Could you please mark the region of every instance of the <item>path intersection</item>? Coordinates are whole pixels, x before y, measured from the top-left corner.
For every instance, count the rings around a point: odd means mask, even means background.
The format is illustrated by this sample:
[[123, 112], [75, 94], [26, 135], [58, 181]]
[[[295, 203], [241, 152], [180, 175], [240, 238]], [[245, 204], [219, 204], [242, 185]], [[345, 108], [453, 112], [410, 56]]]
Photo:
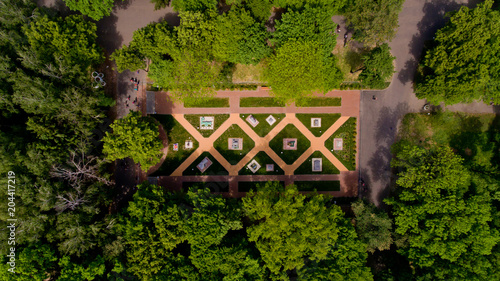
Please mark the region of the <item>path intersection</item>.
[[[359, 109], [360, 91], [333, 91], [317, 97], [341, 97], [342, 101], [341, 106], [331, 107], [297, 107], [293, 104], [285, 107], [240, 107], [240, 97], [269, 97], [269, 90], [260, 89], [256, 91], [218, 91], [217, 98], [229, 98], [229, 107], [221, 108], [184, 108], [181, 104], [169, 102], [168, 93], [156, 92], [155, 97], [156, 114], [170, 114], [198, 141], [199, 147], [186, 159], [175, 170], [170, 176], [161, 176], [149, 179], [173, 190], [181, 190], [183, 182], [229, 182], [229, 192], [222, 192], [223, 195], [234, 197], [244, 196], [245, 192], [238, 192], [238, 181], [283, 181], [286, 185], [298, 181], [340, 181], [340, 191], [324, 191], [318, 193], [326, 193], [338, 197], [357, 196], [358, 188], [358, 164], [355, 171], [349, 171], [324, 144], [327, 139], [351, 117], [359, 118]], [[307, 150], [291, 164], [287, 164], [269, 147], [269, 143], [287, 124], [293, 124], [311, 143]], [[230, 127], [234, 124], [238, 125], [256, 144], [236, 165], [230, 164], [214, 147], [215, 141]], [[239, 171], [257, 155], [262, 150], [284, 171], [284, 175], [238, 175]], [[338, 174], [294, 175], [294, 171], [310, 157], [315, 151], [319, 151], [341, 172]], [[340, 113], [341, 117], [319, 137], [314, 136], [304, 124], [296, 118], [295, 113], [329, 114]], [[229, 114], [229, 118], [222, 124], [208, 137], [203, 137], [197, 129], [184, 118], [184, 114]], [[229, 175], [217, 175], [183, 176], [183, 172], [197, 160], [206, 151], [228, 171]], [[285, 117], [265, 136], [261, 137], [241, 118], [239, 114], [261, 114], [263, 113], [270, 114], [285, 113]], [[150, 174], [160, 167], [162, 163], [159, 163], [147, 173]], [[142, 105], [146, 106], [146, 93], [142, 93]], [[146, 107], [141, 111], [146, 113]], [[143, 175], [144, 180], [147, 175]]]

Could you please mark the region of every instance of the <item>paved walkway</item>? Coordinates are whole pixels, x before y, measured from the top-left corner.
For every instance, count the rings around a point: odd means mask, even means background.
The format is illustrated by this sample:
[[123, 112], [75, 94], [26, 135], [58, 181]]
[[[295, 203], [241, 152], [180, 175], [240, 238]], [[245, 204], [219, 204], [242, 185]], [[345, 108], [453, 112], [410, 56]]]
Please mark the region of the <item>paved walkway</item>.
[[[227, 108], [185, 108], [181, 105], [168, 102], [168, 97], [166, 93], [156, 93], [156, 114], [170, 114], [199, 142], [199, 146], [170, 176], [158, 177], [158, 183], [178, 190], [184, 181], [190, 181], [211, 182], [216, 181], [229, 182], [229, 190], [228, 196], [235, 197], [243, 197], [244, 193], [238, 192], [238, 181], [261, 181], [276, 180], [283, 181], [288, 184], [296, 180], [305, 181], [341, 180], [341, 192], [325, 192], [337, 196], [357, 196], [357, 172], [348, 170], [324, 145], [326, 140], [351, 117], [359, 117], [358, 103], [360, 95], [359, 91], [334, 91], [326, 94], [327, 97], [342, 97], [342, 107], [325, 107], [303, 108], [292, 105], [285, 107], [264, 107], [240, 108], [239, 103], [241, 97], [269, 97], [269, 91], [265, 90], [256, 91], [224, 91], [218, 92], [217, 97], [229, 97], [231, 105]], [[293, 124], [311, 143], [310, 147], [291, 165], [286, 164], [269, 146], [269, 142], [288, 124]], [[236, 165], [232, 165], [213, 147], [213, 143], [233, 124], [237, 124], [255, 143], [254, 148], [243, 157]], [[243, 176], [237, 174], [259, 151], [264, 151], [284, 172], [284, 176], [269, 176], [257, 175]], [[228, 172], [229, 176], [182, 176], [182, 172], [187, 168], [204, 152], [209, 152]], [[319, 151], [340, 171], [340, 175], [293, 175], [294, 171], [316, 151]], [[240, 117], [240, 113], [286, 113], [285, 117], [264, 137], [258, 136], [252, 128]], [[295, 117], [295, 113], [341, 113], [342, 116], [319, 137], [314, 136], [307, 127]], [[230, 117], [210, 136], [205, 138], [184, 118], [184, 114], [218, 114], [229, 113]], [[162, 164], [157, 164], [148, 174], [153, 172]], [[142, 104], [146, 104], [144, 93]]]

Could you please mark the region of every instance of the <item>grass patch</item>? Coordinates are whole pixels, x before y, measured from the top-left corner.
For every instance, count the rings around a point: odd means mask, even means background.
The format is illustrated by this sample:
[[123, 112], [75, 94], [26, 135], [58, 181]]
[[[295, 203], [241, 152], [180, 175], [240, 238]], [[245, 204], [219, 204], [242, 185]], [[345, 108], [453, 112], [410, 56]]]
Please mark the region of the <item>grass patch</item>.
[[[245, 165], [239, 172], [239, 175], [283, 175], [284, 171], [263, 151], [261, 151], [256, 154], [256, 156], [247, 163]], [[254, 158], [261, 166], [261, 168], [255, 173], [254, 173], [249, 169], [246, 167]], [[274, 164], [274, 170], [269, 172], [266, 171], [266, 164]]]
[[[183, 162], [188, 158], [190, 154], [196, 150], [199, 146], [198, 141], [191, 136], [186, 129], [185, 129], [170, 115], [163, 115], [155, 114], [157, 115], [152, 115], [163, 127], [165, 131], [168, 138], [169, 145], [169, 149], [165, 160], [158, 170], [154, 172], [151, 176], [168, 176]], [[193, 141], [193, 149], [184, 149], [184, 142], [189, 139]], [[173, 144], [178, 142], [178, 151], [173, 151]]]
[[304, 98], [297, 101], [296, 104], [297, 107], [324, 107], [341, 106], [341, 98], [339, 97], [315, 97], [313, 98]]
[[466, 165], [479, 166], [490, 168], [500, 163], [500, 155], [499, 151], [500, 147], [500, 120], [499, 115], [491, 114], [469, 114], [457, 112], [440, 112], [431, 115], [412, 113], [406, 115], [403, 119], [399, 135], [401, 139], [416, 145], [420, 145], [427, 147], [434, 144], [441, 145], [449, 145], [454, 149], [456, 153], [463, 157]]
[[299, 191], [340, 191], [340, 181], [295, 181], [294, 183], [297, 187]]
[[[258, 187], [263, 186], [268, 182], [266, 181], [255, 181], [251, 182], [238, 182], [238, 192], [248, 192], [251, 190], [256, 191]], [[284, 182], [282, 181], [278, 182], [284, 187]]]
[[[208, 152], [204, 152], [184, 171], [183, 172], [183, 176], [194, 175], [228, 175], [228, 171], [209, 153]], [[202, 173], [196, 166], [206, 157], [207, 157], [212, 161], [212, 165], [204, 172]]]
[[[192, 124], [194, 128], [198, 130], [202, 136], [206, 138], [210, 136], [228, 119], [230, 115], [228, 114], [190, 114], [188, 115], [184, 115], [185, 118], [188, 122]], [[214, 129], [212, 130], [203, 130], [199, 129], [200, 123], [200, 117], [202, 116], [214, 116]]]
[[194, 100], [187, 102], [184, 103], [184, 107], [189, 108], [198, 108], [196, 107], [203, 108], [214, 108], [229, 107], [229, 98], [225, 98], [205, 97], [207, 98], [203, 98]]
[[[252, 126], [246, 119], [250, 114], [240, 114], [240, 118], [242, 118], [255, 132], [255, 133], [261, 137], [263, 137], [267, 135], [286, 115], [284, 114], [251, 114], [252, 116], [259, 121], [259, 124], [255, 127]], [[273, 115], [273, 116], [276, 120], [276, 122], [271, 126], [266, 120], [266, 119], [269, 115]]]
[[284, 107], [287, 105], [281, 101], [275, 98], [271, 97], [243, 97], [245, 98], [240, 98], [240, 107]]
[[[283, 159], [286, 164], [293, 164], [310, 146], [310, 141], [292, 124], [288, 124], [281, 132], [276, 135], [274, 139], [270, 141], [269, 145], [274, 152]], [[297, 138], [297, 150], [283, 150], [283, 138]]]
[[[255, 146], [254, 142], [237, 124], [233, 124], [216, 140], [214, 144], [214, 148], [218, 150], [226, 159], [230, 164], [235, 165]], [[243, 145], [242, 150], [228, 150], [228, 138], [243, 138]]]
[[229, 182], [183, 182], [183, 183], [182, 187], [183, 191], [187, 191], [191, 188], [209, 188], [211, 192], [229, 192]]
[[[356, 126], [356, 118], [350, 117], [336, 132], [325, 141], [325, 147], [331, 151], [347, 169], [351, 171], [356, 169], [356, 133], [357, 135]], [[343, 150], [333, 151], [333, 142], [334, 138], [343, 138]]]
[[[296, 114], [297, 119], [303, 123], [311, 132], [314, 136], [319, 137], [329, 128], [339, 119], [341, 115], [339, 114]], [[312, 128], [311, 125], [311, 118], [321, 118], [321, 127], [317, 128]]]
[[362, 71], [357, 71], [363, 67], [363, 61], [362, 57], [364, 54], [363, 50], [359, 50], [356, 48], [351, 46], [349, 43], [345, 48], [341, 45], [337, 45], [334, 49], [333, 53], [338, 59], [338, 65], [343, 74], [345, 81], [357, 81], [359, 75]]
[[263, 61], [262, 61], [255, 65], [251, 65], [237, 64], [236, 63], [234, 71], [232, 75], [232, 83], [254, 83], [259, 84], [263, 82], [263, 76], [265, 65]]
[[[297, 168], [294, 172], [295, 175], [304, 174], [338, 174], [341, 172], [319, 151], [315, 151], [306, 161]], [[313, 172], [312, 169], [312, 158], [322, 158], [322, 171], [320, 172]]]

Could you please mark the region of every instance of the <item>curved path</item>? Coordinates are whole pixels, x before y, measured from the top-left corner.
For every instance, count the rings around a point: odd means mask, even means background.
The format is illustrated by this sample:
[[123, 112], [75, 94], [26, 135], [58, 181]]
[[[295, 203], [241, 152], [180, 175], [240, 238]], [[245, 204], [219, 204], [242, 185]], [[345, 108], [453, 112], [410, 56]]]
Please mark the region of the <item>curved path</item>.
[[[360, 113], [360, 176], [367, 184], [370, 189], [369, 199], [379, 206], [390, 190], [392, 176], [390, 166], [391, 155], [390, 147], [394, 142], [398, 126], [403, 116], [410, 112], [419, 112], [426, 101], [417, 99], [413, 91], [412, 81], [425, 41], [432, 39], [436, 31], [446, 23], [445, 12], [456, 11], [463, 5], [474, 7], [478, 1], [459, 0], [455, 1], [437, 0], [426, 1], [422, 0], [406, 0], [399, 16], [399, 28], [396, 36], [390, 44], [393, 54], [396, 58], [396, 72], [388, 89], [381, 91], [364, 91], [361, 98]], [[499, 106], [488, 106], [482, 103], [463, 104], [446, 107], [447, 110], [460, 111], [474, 113], [499, 113]], [[373, 95], [377, 97], [376, 101], [372, 99]]]

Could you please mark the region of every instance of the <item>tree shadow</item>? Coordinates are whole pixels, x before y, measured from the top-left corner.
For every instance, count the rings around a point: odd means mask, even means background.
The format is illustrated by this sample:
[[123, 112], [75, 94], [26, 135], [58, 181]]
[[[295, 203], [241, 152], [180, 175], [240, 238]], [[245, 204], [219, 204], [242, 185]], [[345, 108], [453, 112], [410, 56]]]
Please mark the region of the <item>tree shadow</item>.
[[104, 18], [97, 23], [97, 32], [98, 36], [97, 40], [100, 45], [110, 54], [122, 46], [123, 38], [118, 31], [116, 25], [118, 18], [113, 12], [110, 16]]
[[420, 22], [417, 24], [418, 32], [413, 37], [409, 44], [410, 53], [412, 57], [405, 63], [405, 67], [401, 70], [398, 79], [404, 84], [413, 81], [416, 70], [424, 52], [425, 52], [425, 46], [432, 43], [433, 38], [438, 29], [442, 28], [449, 20], [447, 13], [459, 10], [461, 6], [466, 6], [473, 7], [480, 1], [476, 0], [472, 0], [467, 3], [469, 4], [463, 5], [459, 4], [452, 0], [434, 0], [424, 4], [423, 10], [424, 15]]
[[125, 9], [127, 9], [134, 0], [115, 0], [114, 3], [113, 11]]
[[[392, 158], [391, 145], [395, 142], [397, 133], [397, 128], [404, 115], [409, 111], [409, 107], [407, 103], [400, 103], [393, 109], [386, 107], [382, 107], [377, 122], [375, 139], [373, 140], [377, 145], [376, 151], [371, 157], [366, 167], [361, 171], [363, 180], [364, 180], [368, 187], [370, 196], [375, 199], [374, 202], [377, 202], [379, 207], [383, 206], [383, 199], [387, 197], [391, 190], [391, 186], [393, 185], [394, 177], [391, 171], [390, 162]], [[374, 186], [378, 186], [377, 190], [373, 190]]]
[[178, 13], [175, 13], [172, 12], [168, 13], [158, 19], [157, 22], [161, 22], [165, 21], [171, 26], [179, 26], [180, 24], [180, 18]]

